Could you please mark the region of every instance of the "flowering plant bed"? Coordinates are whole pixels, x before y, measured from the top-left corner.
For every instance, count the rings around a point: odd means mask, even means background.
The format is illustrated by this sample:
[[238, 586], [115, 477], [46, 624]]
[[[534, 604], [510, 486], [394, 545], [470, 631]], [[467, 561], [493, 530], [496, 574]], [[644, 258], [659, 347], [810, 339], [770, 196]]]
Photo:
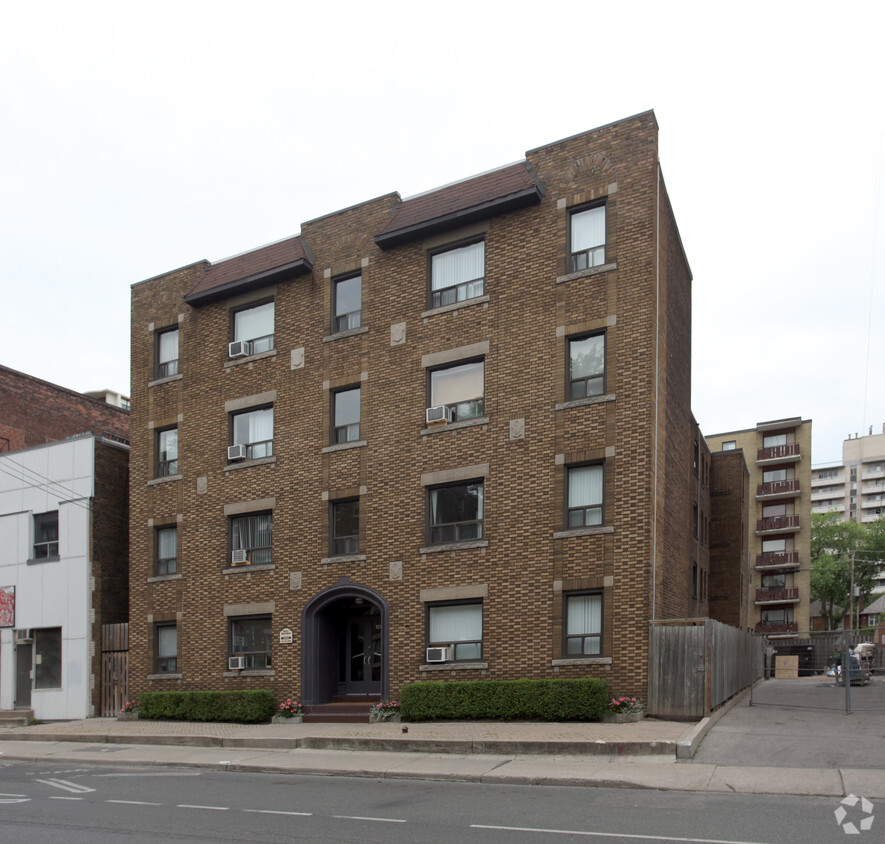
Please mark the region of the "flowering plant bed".
[[383, 701], [373, 706], [370, 712], [370, 723], [395, 721], [397, 722], [401, 720], [401, 706], [399, 702], [395, 700]]
[[121, 707], [120, 712], [133, 712], [137, 711], [137, 702], [134, 700], [124, 702], [123, 706]]
[[608, 706], [608, 712], [617, 714], [636, 713], [641, 713], [643, 708], [640, 700], [634, 697], [622, 697], [616, 698], [612, 698]]
[[300, 717], [304, 714], [303, 706], [299, 701], [292, 699], [285, 699], [279, 706], [276, 716], [287, 718]]
[[125, 701], [117, 715], [117, 719], [121, 721], [129, 721], [138, 720], [138, 709], [136, 701]]

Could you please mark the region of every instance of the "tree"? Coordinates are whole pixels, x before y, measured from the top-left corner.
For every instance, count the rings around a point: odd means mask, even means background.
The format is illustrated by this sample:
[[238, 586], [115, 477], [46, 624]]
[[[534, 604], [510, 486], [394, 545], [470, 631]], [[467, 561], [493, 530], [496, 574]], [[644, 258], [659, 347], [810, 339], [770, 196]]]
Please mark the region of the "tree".
[[885, 551], [885, 520], [878, 520], [869, 527], [853, 521], [842, 521], [836, 513], [824, 514], [812, 514], [811, 541], [811, 598], [821, 602], [821, 613], [827, 629], [833, 630], [841, 628], [841, 619], [851, 606], [852, 564], [855, 590], [867, 601], [877, 583], [878, 561], [885, 558], [881, 552]]

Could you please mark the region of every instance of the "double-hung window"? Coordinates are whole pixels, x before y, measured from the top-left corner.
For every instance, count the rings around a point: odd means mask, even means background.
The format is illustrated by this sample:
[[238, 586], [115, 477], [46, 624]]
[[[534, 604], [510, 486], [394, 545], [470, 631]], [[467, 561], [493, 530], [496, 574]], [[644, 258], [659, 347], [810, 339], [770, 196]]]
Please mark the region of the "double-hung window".
[[600, 655], [602, 651], [602, 595], [599, 593], [565, 594], [564, 652], [565, 657], [583, 657]]
[[333, 502], [331, 506], [331, 552], [332, 556], [359, 554], [359, 499], [354, 499]]
[[156, 478], [178, 475], [178, 431], [176, 426], [157, 431], [157, 453]]
[[272, 350], [274, 346], [274, 302], [271, 300], [238, 309], [232, 312], [230, 356], [252, 355]]
[[233, 450], [229, 457], [239, 459], [243, 457], [250, 460], [273, 456], [273, 424], [274, 414], [273, 407], [265, 407], [232, 414], [231, 419], [231, 444], [242, 448]]
[[477, 661], [482, 659], [483, 618], [481, 601], [468, 603], [434, 604], [427, 606], [427, 648], [446, 648], [445, 661]]
[[177, 627], [174, 623], [158, 623], [155, 628], [155, 650], [156, 656], [155, 673], [177, 673], [177, 651], [178, 647], [177, 636]]
[[597, 333], [568, 339], [568, 398], [572, 400], [601, 395], [605, 392], [605, 333]]
[[332, 393], [332, 407], [333, 425], [332, 440], [333, 444], [339, 444], [359, 441], [360, 435], [361, 388], [357, 386], [336, 391]]
[[569, 467], [567, 474], [567, 528], [575, 528], [599, 526], [603, 524], [604, 482], [604, 468], [602, 464], [593, 464]]
[[229, 653], [230, 657], [242, 657], [244, 669], [266, 669], [272, 667], [271, 651], [272, 641], [270, 616], [230, 618], [230, 646]]
[[484, 360], [477, 360], [434, 369], [429, 372], [429, 407], [446, 407], [451, 421], [461, 421], [484, 416]]
[[605, 264], [606, 238], [606, 205], [598, 205], [593, 207], [572, 212], [570, 216], [570, 271], [575, 272]]
[[429, 520], [430, 544], [438, 544], [482, 539], [483, 534], [483, 497], [484, 485], [482, 479], [428, 489], [429, 501]]
[[178, 374], [179, 350], [179, 328], [170, 328], [158, 331], [156, 335], [156, 368], [155, 377], [162, 378]]
[[46, 560], [58, 557], [59, 549], [58, 511], [34, 515], [34, 560]]
[[177, 526], [165, 526], [156, 528], [156, 553], [155, 574], [159, 576], [177, 574]]
[[430, 308], [436, 308], [475, 298], [484, 294], [485, 257], [485, 241], [481, 241], [434, 253], [430, 257]]
[[356, 275], [333, 281], [333, 329], [335, 333], [359, 328], [361, 324], [361, 295], [362, 282], [361, 275]]
[[231, 565], [255, 565], [272, 563], [272, 544], [273, 520], [271, 512], [251, 515], [233, 517], [230, 524], [231, 532]]

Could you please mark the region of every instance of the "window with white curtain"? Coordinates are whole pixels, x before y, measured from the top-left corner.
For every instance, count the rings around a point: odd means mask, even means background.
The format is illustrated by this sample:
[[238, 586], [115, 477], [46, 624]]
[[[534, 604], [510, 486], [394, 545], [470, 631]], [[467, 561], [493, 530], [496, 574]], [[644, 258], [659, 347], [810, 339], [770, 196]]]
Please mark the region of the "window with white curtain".
[[175, 623], [156, 624], [156, 656], [155, 673], [177, 673], [177, 627]]
[[484, 292], [485, 258], [485, 244], [483, 240], [475, 243], [431, 254], [430, 281], [430, 307], [435, 308], [482, 296]]
[[569, 467], [567, 477], [567, 527], [574, 528], [598, 526], [603, 524], [603, 480], [604, 472], [602, 464]]
[[272, 350], [274, 346], [274, 302], [270, 301], [245, 307], [233, 312], [232, 321], [232, 332], [231, 341], [248, 341], [250, 355]]
[[605, 263], [606, 230], [606, 205], [600, 205], [572, 213], [570, 217], [570, 235], [571, 271], [573, 272], [599, 266]]
[[429, 374], [429, 407], [445, 405], [452, 411], [452, 421], [460, 421], [480, 417], [484, 412], [484, 360], [456, 364], [433, 370]]
[[156, 528], [156, 556], [155, 575], [169, 575], [177, 573], [177, 526], [167, 526]]
[[266, 407], [233, 414], [231, 418], [231, 437], [233, 445], [244, 445], [246, 449], [247, 459], [256, 459], [273, 456], [273, 407]]
[[565, 632], [564, 655], [570, 657], [596, 656], [602, 654], [602, 595], [598, 593], [570, 594], [565, 596]]
[[471, 603], [438, 604], [428, 605], [428, 647], [447, 647], [449, 661], [474, 661], [482, 659], [482, 602]]
[[162, 378], [178, 374], [179, 348], [179, 332], [177, 328], [160, 330], [156, 335], [157, 355], [156, 378]]
[[270, 564], [272, 560], [272, 513], [264, 513], [231, 518], [231, 552], [246, 551], [246, 564]]

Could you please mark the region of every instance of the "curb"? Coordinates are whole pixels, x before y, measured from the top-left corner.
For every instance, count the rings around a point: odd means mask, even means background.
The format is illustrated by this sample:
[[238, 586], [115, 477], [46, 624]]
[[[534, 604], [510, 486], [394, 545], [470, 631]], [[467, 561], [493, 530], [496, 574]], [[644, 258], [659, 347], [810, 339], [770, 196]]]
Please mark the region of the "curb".
[[729, 711], [746, 697], [751, 690], [747, 688], [728, 701], [709, 716], [704, 718], [679, 738], [676, 743], [676, 760], [692, 760], [700, 744], [714, 725]]

